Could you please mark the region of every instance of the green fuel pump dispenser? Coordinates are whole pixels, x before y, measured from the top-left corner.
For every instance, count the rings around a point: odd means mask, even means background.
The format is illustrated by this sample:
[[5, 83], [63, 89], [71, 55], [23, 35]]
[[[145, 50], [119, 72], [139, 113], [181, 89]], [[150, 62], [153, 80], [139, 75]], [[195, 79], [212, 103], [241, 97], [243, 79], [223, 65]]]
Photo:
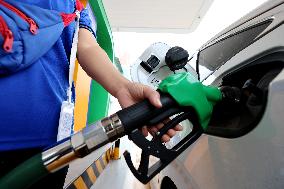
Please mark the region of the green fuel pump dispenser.
[[[221, 90], [215, 87], [205, 86], [200, 83], [197, 79], [188, 73], [180, 73], [168, 77], [159, 85], [160, 99], [162, 104], [162, 108], [157, 108], [151, 105], [148, 99], [121, 110], [110, 116], [104, 118], [74, 134], [74, 135], [60, 142], [34, 157], [18, 167], [5, 176], [0, 181], [0, 188], [11, 188], [9, 189], [25, 188], [42, 177], [49, 173], [54, 172], [67, 165], [72, 161], [78, 158], [81, 158], [96, 150], [106, 144], [114, 141], [127, 134], [138, 147], [142, 149], [140, 165], [137, 170], [133, 165], [130, 154], [126, 151], [124, 154], [125, 159], [134, 176], [143, 183], [148, 182], [165, 167], [194, 142], [195, 142], [206, 129], [212, 113], [213, 107], [217, 102], [228, 97]], [[161, 137], [170, 129], [176, 126], [177, 124], [187, 119], [193, 124], [192, 131], [176, 145], [171, 149], [167, 149], [161, 141]], [[170, 121], [155, 135], [151, 141], [147, 140], [138, 129], [145, 125], [151, 126], [161, 122], [169, 117], [174, 115], [177, 115]], [[160, 160], [149, 168], [149, 159], [150, 155], [156, 156]], [[230, 90], [226, 87], [226, 91]]]

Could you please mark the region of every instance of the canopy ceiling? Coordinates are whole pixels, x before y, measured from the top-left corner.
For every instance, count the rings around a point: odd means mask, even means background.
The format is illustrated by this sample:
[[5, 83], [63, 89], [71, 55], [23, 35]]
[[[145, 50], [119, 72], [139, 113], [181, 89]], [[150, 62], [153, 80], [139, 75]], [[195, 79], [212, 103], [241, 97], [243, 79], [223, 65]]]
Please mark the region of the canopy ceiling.
[[110, 22], [113, 31], [123, 31], [146, 32], [157, 32], [180, 33], [188, 33], [194, 31], [209, 8], [213, 0], [103, 0], [104, 6]]

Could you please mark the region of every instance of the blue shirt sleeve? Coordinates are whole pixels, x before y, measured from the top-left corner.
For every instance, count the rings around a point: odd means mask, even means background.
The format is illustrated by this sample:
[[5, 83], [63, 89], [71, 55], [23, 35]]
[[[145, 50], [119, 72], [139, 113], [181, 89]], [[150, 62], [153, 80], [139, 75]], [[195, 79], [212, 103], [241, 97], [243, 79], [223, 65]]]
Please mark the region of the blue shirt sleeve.
[[91, 19], [90, 14], [88, 10], [88, 8], [87, 10], [86, 8], [82, 10], [80, 16], [80, 28], [84, 28], [90, 31], [94, 36], [95, 38], [96, 36], [96, 22], [94, 18], [92, 17], [94, 19]]

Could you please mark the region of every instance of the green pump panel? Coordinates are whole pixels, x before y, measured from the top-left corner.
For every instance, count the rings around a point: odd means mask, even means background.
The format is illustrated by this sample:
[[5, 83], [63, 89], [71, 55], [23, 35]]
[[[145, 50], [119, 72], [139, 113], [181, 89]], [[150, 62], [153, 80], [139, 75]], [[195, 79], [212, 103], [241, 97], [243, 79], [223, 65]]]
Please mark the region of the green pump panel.
[[[108, 21], [102, 0], [89, 0], [89, 3], [94, 13], [96, 18], [97, 28], [97, 32], [96, 32], [98, 44], [103, 48], [109, 57], [112, 62], [114, 61], [113, 42], [112, 34], [110, 25]], [[93, 80], [91, 84], [89, 103], [88, 114], [88, 121], [87, 119], [88, 124], [92, 123], [107, 115], [108, 114], [109, 102], [109, 93], [99, 84], [95, 81]]]

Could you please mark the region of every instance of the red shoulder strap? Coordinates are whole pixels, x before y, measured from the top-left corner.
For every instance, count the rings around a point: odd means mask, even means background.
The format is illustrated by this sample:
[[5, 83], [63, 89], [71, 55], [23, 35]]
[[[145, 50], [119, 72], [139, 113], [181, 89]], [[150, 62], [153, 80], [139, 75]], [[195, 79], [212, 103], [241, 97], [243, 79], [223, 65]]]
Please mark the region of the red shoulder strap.
[[80, 11], [81, 12], [84, 8], [84, 7], [80, 0], [76, 0], [76, 10]]
[[67, 26], [76, 19], [77, 16], [75, 12], [77, 11], [81, 12], [84, 8], [83, 4], [79, 1], [81, 0], [76, 0], [76, 9], [74, 13], [69, 14], [65, 13], [61, 13], [62, 20], [63, 20], [65, 28]]

